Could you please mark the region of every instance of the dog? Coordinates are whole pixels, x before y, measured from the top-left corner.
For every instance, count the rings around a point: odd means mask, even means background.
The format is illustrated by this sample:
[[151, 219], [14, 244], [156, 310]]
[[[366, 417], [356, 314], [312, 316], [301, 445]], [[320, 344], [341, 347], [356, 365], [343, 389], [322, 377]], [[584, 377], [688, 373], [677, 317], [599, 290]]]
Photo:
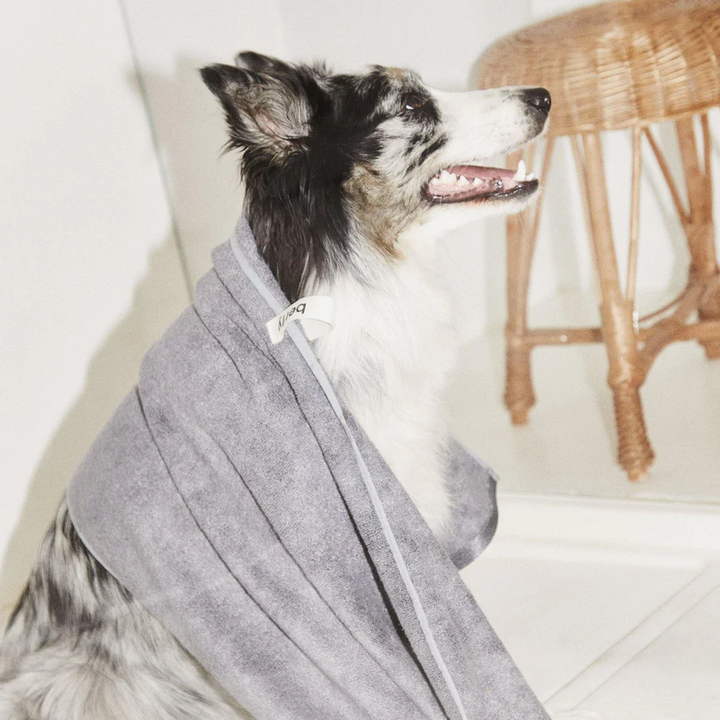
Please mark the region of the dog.
[[[521, 165], [516, 169], [486, 167], [487, 159], [512, 152], [541, 134], [552, 102], [543, 88], [507, 88], [461, 93], [432, 91], [411, 71], [375, 66], [357, 74], [333, 74], [323, 65], [291, 64], [249, 51], [238, 54], [235, 65], [214, 65], [201, 70], [202, 78], [223, 107], [229, 131], [228, 149], [238, 150], [245, 187], [244, 209], [260, 252], [290, 302], [317, 293], [335, 299], [335, 327], [313, 343], [318, 359], [341, 397], [439, 538], [453, 512], [442, 474], [450, 434], [440, 405], [458, 345], [447, 296], [438, 278], [435, 254], [439, 238], [456, 226], [487, 214], [519, 212], [539, 191], [539, 182]], [[247, 715], [160, 624], [99, 564], [79, 539], [63, 502], [42, 544], [35, 567], [8, 625], [0, 650], [0, 719], [5, 720], [197, 720], [236, 720]]]

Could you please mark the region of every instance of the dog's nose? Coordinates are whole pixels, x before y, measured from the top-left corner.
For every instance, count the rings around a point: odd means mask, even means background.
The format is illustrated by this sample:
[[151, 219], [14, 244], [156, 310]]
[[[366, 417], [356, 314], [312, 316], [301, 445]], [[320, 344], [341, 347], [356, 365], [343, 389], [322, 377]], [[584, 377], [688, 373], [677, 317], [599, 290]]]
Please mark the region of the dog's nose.
[[546, 115], [549, 113], [551, 106], [551, 97], [549, 91], [544, 88], [531, 88], [522, 91], [522, 97], [524, 101], [534, 108]]

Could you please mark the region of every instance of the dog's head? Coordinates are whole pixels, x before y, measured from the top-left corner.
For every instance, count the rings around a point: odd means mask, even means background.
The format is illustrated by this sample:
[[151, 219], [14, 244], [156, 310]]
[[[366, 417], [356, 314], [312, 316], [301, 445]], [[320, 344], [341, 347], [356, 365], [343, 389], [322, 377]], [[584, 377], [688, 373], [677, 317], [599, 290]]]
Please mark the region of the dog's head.
[[293, 65], [251, 52], [238, 54], [235, 66], [215, 65], [202, 69], [202, 78], [224, 107], [230, 134], [229, 146], [242, 152], [241, 170], [246, 183], [246, 210], [261, 252], [291, 300], [298, 296], [309, 276], [323, 277], [345, 262], [362, 266], [358, 259], [375, 250], [390, 259], [400, 257], [417, 236], [431, 237], [464, 221], [484, 214], [519, 211], [538, 191], [538, 181], [520, 170], [485, 167], [488, 159], [513, 152], [543, 131], [550, 107], [550, 96], [544, 89], [510, 88], [460, 93], [441, 92], [427, 88], [413, 71], [375, 66], [361, 74], [332, 74], [322, 65]]

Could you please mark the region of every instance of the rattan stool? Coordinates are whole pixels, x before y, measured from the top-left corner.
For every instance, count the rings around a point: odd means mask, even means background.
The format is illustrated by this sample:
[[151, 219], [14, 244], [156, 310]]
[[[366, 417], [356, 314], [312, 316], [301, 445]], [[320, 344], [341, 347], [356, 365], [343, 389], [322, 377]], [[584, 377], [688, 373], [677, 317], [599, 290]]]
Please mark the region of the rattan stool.
[[[548, 136], [544, 142], [541, 177], [546, 178], [556, 137], [570, 135], [599, 284], [601, 328], [527, 328], [527, 295], [541, 203], [508, 221], [507, 248], [508, 305], [505, 400], [514, 424], [524, 424], [534, 400], [529, 354], [534, 346], [602, 342], [606, 345], [618, 436], [618, 460], [632, 481], [645, 475], [655, 456], [647, 437], [639, 390], [655, 357], [670, 341], [696, 339], [703, 345], [708, 358], [720, 358], [720, 288], [712, 215], [711, 140], [706, 111], [720, 103], [720, 0], [631, 0], [591, 6], [550, 19], [501, 39], [483, 54], [478, 65], [477, 88], [511, 85], [543, 86], [550, 90], [553, 102]], [[676, 300], [645, 318], [637, 318], [635, 306], [642, 140], [648, 143], [667, 183], [687, 238], [691, 259], [687, 287]], [[600, 132], [623, 129], [632, 132], [632, 178], [628, 272], [624, 285], [619, 272], [611, 229]], [[685, 204], [650, 126], [671, 119], [676, 126], [688, 198]], [[533, 162], [534, 146], [524, 153], [529, 166]], [[521, 155], [509, 158], [513, 168]]]

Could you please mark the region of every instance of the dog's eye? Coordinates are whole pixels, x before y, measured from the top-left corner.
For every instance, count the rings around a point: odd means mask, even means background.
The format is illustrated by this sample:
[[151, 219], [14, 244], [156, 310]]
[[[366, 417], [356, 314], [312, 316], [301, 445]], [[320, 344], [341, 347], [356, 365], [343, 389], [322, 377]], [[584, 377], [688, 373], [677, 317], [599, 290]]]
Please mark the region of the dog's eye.
[[417, 94], [411, 94], [405, 97], [404, 104], [405, 110], [417, 110], [423, 107], [427, 103], [427, 99], [422, 97]]

